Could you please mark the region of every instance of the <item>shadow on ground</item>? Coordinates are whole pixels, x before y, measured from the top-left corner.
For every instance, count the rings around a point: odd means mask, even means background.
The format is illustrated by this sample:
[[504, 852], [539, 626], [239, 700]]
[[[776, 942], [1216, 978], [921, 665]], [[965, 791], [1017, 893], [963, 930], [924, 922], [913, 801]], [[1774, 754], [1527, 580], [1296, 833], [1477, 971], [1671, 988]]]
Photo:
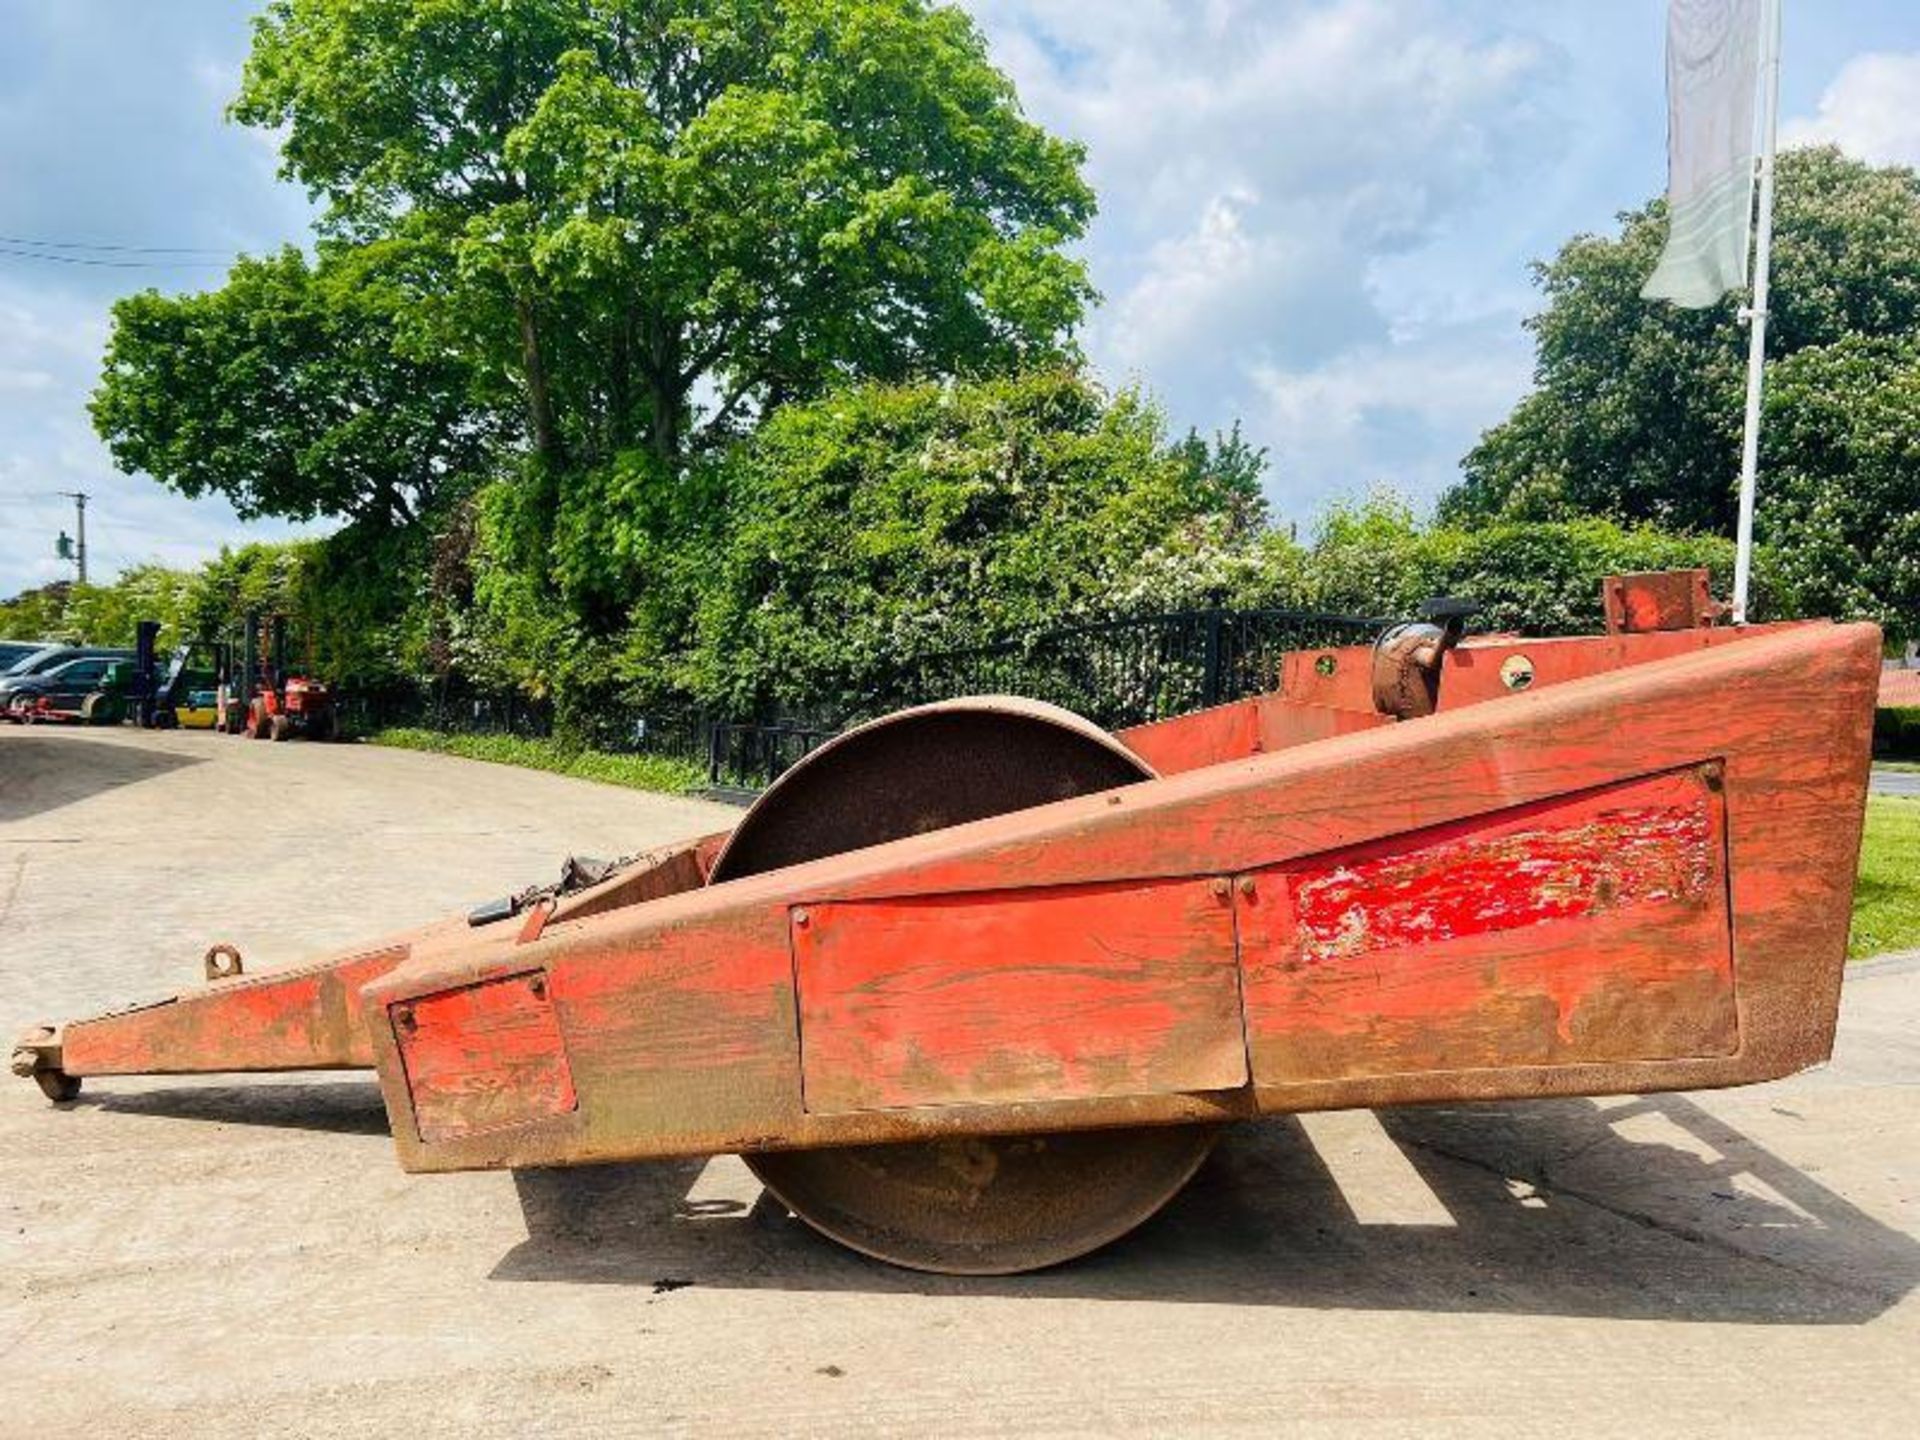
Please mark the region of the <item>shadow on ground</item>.
[[[1058, 1270], [1008, 1279], [954, 1279], [900, 1272], [821, 1240], [764, 1193], [754, 1202], [691, 1198], [706, 1161], [669, 1162], [515, 1174], [530, 1236], [497, 1266], [494, 1279], [846, 1291], [1031, 1295], [1277, 1306], [1568, 1315], [1750, 1323], [1863, 1323], [1884, 1312], [1920, 1282], [1920, 1243], [1879, 1222], [1681, 1096], [1602, 1104], [1584, 1099], [1379, 1112], [1388, 1135], [1415, 1167], [1452, 1224], [1360, 1224], [1301, 1126], [1288, 1118], [1236, 1127], [1190, 1187], [1159, 1216], [1116, 1246]], [[1627, 1139], [1652, 1125], [1666, 1140]]]
[[[1300, 1123], [1285, 1117], [1235, 1126], [1191, 1185], [1154, 1220], [1104, 1252], [1052, 1271], [1012, 1278], [962, 1279], [905, 1272], [853, 1254], [817, 1236], [753, 1184], [737, 1160], [725, 1194], [707, 1194], [705, 1158], [514, 1172], [529, 1237], [502, 1258], [490, 1277], [499, 1281], [619, 1284], [668, 1291], [684, 1287], [890, 1293], [1021, 1295], [1295, 1307], [1582, 1316], [1740, 1323], [1861, 1324], [1878, 1317], [1920, 1284], [1920, 1242], [1887, 1226], [1681, 1095], [1602, 1101], [1575, 1099], [1378, 1111], [1385, 1132], [1432, 1194], [1434, 1224], [1362, 1224]], [[357, 1134], [383, 1134], [387, 1122], [375, 1084], [344, 1080], [169, 1089], [79, 1098], [113, 1112]]]
[[73, 1108], [94, 1107], [106, 1112], [221, 1123], [285, 1128], [328, 1133], [380, 1135], [389, 1133], [389, 1122], [377, 1084], [365, 1079], [234, 1085], [202, 1084], [119, 1093], [99, 1092], [84, 1088], [78, 1098], [68, 1104]]
[[112, 744], [92, 743], [78, 734], [42, 731], [37, 726], [33, 734], [9, 734], [0, 746], [0, 823], [25, 820], [103, 792], [204, 762], [198, 757]]

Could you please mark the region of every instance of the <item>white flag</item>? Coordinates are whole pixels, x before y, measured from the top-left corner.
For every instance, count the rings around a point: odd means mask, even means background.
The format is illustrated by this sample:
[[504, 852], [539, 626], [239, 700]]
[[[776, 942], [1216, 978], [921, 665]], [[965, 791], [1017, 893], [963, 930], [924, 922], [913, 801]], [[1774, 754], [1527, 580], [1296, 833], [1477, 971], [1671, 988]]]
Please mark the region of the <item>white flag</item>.
[[1670, 0], [1667, 52], [1670, 233], [1657, 267], [1642, 290], [1643, 299], [1665, 299], [1690, 309], [1711, 305], [1728, 291], [1746, 284], [1754, 176], [1756, 91], [1759, 74], [1761, 27], [1772, 13], [1772, 0]]

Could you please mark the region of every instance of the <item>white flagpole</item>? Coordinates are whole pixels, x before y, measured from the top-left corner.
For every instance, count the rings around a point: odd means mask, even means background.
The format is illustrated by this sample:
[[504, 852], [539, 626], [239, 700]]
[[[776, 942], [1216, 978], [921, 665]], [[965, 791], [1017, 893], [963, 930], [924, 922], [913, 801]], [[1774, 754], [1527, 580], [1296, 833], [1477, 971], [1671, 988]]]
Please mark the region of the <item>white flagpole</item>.
[[1731, 614], [1735, 624], [1746, 624], [1750, 588], [1754, 515], [1769, 295], [1781, 38], [1781, 0], [1766, 0], [1760, 51], [1760, 82], [1762, 86], [1762, 145], [1758, 175], [1758, 211], [1751, 306], [1742, 309], [1741, 316], [1750, 323], [1749, 367], [1738, 515], [1736, 562]]

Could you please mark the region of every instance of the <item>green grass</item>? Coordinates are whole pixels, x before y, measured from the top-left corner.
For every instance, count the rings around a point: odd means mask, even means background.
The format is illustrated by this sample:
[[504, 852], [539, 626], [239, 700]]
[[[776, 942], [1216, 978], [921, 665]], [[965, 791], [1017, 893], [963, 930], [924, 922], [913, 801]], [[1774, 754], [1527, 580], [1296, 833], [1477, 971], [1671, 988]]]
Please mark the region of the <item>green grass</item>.
[[1884, 759], [1876, 758], [1873, 763], [1875, 768], [1879, 769], [1908, 772], [1920, 772], [1920, 760], [1892, 759]]
[[568, 747], [550, 740], [529, 739], [508, 735], [469, 735], [393, 726], [367, 736], [369, 743], [397, 748], [447, 754], [475, 760], [547, 771], [572, 777], [667, 794], [686, 794], [705, 782], [705, 770], [689, 762], [654, 756], [614, 754]]
[[1920, 799], [1890, 796], [1870, 796], [1849, 943], [1849, 958], [1862, 958], [1892, 951], [1920, 948]]

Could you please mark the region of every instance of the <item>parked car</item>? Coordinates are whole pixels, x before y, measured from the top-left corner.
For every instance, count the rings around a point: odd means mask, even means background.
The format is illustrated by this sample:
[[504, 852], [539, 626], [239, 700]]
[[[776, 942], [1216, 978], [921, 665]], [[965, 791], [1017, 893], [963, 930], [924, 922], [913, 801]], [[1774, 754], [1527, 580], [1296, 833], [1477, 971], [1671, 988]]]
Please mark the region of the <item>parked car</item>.
[[130, 649], [99, 646], [80, 646], [54, 642], [41, 642], [33, 647], [29, 654], [0, 671], [0, 687], [4, 687], [7, 682], [27, 675], [43, 673], [55, 666], [77, 658], [100, 656], [132, 659], [135, 653]]
[[9, 676], [0, 681], [0, 703], [8, 720], [18, 724], [34, 718], [42, 709], [78, 714], [87, 695], [103, 688], [111, 666], [131, 667], [133, 657], [125, 651], [80, 650], [35, 673]]
[[57, 647], [50, 646], [44, 642], [34, 641], [0, 640], [0, 675], [6, 674], [17, 664], [43, 651]]

